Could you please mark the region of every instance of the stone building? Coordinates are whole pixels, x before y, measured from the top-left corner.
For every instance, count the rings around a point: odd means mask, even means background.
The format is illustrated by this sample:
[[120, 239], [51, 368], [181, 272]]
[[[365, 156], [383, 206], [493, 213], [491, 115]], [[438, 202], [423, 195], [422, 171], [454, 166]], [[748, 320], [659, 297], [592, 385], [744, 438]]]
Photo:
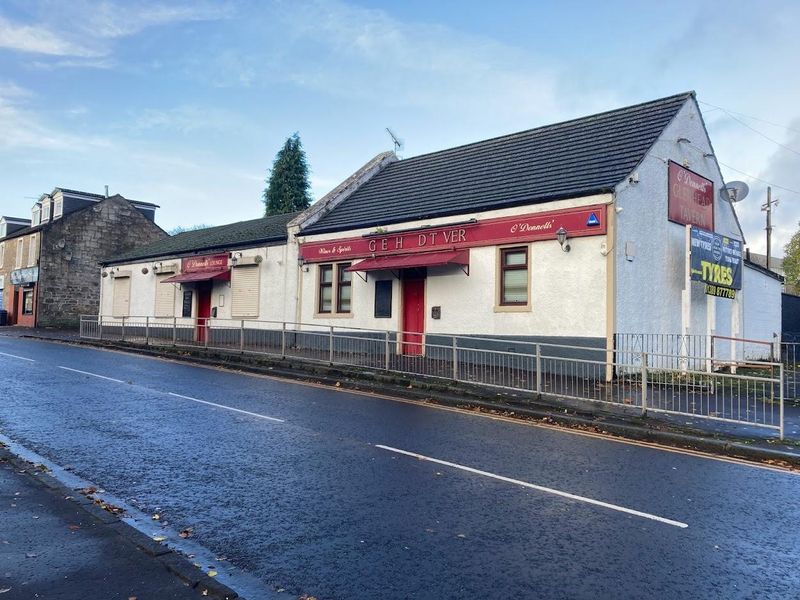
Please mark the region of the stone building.
[[109, 197], [59, 188], [42, 196], [33, 207], [29, 226], [7, 228], [0, 240], [0, 278], [3, 294], [3, 309], [8, 311], [10, 323], [26, 326], [76, 327], [81, 314], [96, 314], [99, 307], [98, 263], [104, 258], [167, 237], [166, 233], [154, 223], [155, 204], [128, 200], [119, 195]]

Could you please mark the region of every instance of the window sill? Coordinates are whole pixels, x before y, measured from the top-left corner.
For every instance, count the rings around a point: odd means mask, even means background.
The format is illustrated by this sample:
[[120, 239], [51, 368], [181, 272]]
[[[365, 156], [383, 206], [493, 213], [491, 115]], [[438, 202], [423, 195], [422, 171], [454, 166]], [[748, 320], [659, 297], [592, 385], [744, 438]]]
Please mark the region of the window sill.
[[495, 305], [494, 310], [495, 313], [514, 313], [531, 312], [533, 307], [529, 304], [527, 305]]
[[315, 319], [328, 319], [332, 318], [334, 319], [349, 318], [353, 318], [353, 313], [352, 312], [348, 313], [315, 313], [314, 316]]

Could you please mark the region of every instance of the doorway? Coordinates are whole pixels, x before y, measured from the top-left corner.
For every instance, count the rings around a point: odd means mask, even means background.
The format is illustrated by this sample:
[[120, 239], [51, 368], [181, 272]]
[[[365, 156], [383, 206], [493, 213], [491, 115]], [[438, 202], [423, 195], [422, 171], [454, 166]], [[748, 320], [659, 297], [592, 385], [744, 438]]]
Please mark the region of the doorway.
[[197, 284], [197, 315], [196, 338], [198, 342], [206, 343], [208, 334], [208, 321], [211, 315], [211, 294], [213, 285], [211, 281], [205, 281]]
[[425, 277], [421, 278], [403, 278], [402, 283], [402, 328], [403, 334], [402, 355], [422, 355], [424, 351], [423, 339], [425, 319]]

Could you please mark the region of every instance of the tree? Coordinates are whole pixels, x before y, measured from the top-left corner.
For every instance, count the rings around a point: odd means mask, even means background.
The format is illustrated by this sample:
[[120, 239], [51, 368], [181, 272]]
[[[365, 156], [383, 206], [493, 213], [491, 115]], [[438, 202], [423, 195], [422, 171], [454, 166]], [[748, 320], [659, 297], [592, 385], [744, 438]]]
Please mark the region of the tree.
[[785, 274], [785, 284], [788, 290], [795, 292], [800, 291], [800, 230], [798, 230], [784, 247], [785, 257], [784, 256], [783, 266]]
[[198, 225], [186, 226], [177, 226], [167, 232], [171, 236], [186, 232], [206, 229], [212, 227], [212, 225], [204, 224], [196, 224]]
[[263, 194], [263, 201], [265, 205], [265, 216], [283, 214], [306, 209], [311, 205], [310, 184], [308, 179], [309, 171], [307, 161], [298, 133], [294, 133], [286, 141], [283, 147], [277, 154], [267, 181], [267, 186]]

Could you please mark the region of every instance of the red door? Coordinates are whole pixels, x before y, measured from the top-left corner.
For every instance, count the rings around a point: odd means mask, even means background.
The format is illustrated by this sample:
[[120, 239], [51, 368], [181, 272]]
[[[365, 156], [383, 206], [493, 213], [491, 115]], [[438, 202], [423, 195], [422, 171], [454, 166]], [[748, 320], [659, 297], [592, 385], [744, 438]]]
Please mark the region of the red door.
[[209, 281], [198, 284], [197, 291], [198, 296], [197, 300], [198, 304], [197, 315], [197, 342], [206, 342], [208, 320], [211, 314], [211, 297], [212, 285]]
[[425, 313], [425, 303], [424, 299], [425, 285], [425, 279], [408, 279], [402, 281], [403, 323], [402, 321], [403, 341], [402, 353], [408, 355], [423, 355], [423, 340]]

